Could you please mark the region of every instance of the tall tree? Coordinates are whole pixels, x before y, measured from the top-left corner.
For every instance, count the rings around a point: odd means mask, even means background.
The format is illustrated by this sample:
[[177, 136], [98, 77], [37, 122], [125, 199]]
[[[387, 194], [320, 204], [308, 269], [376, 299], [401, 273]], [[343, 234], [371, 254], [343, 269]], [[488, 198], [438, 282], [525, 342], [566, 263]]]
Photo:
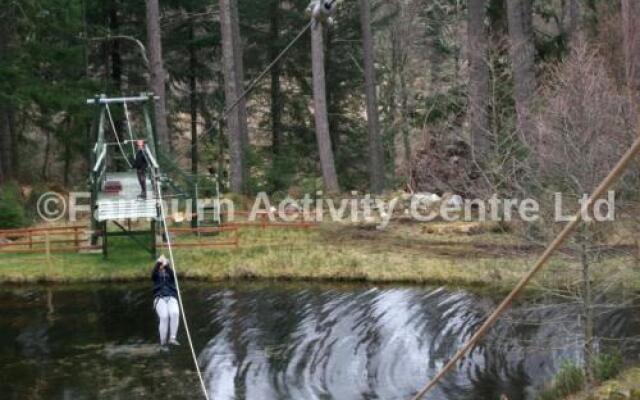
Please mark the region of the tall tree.
[[[277, 156], [281, 153], [282, 139], [282, 100], [280, 76], [281, 76], [281, 65], [278, 61], [270, 71], [271, 84], [270, 91], [271, 101], [270, 108], [272, 139], [272, 152], [275, 160]], [[280, 0], [272, 0], [270, 8], [269, 56], [272, 61], [276, 58], [279, 52], [278, 47], [280, 35]]]
[[[114, 94], [119, 95], [122, 88], [122, 61], [120, 47], [120, 40], [113, 40], [108, 42], [110, 48], [111, 70], [111, 78], [115, 93]], [[118, 9], [118, 0], [110, 0], [108, 10], [109, 30], [111, 35], [115, 36], [119, 34], [120, 29], [120, 25]], [[121, 121], [118, 119], [117, 123], [121, 125]], [[118, 129], [119, 133], [122, 129]]]
[[244, 102], [239, 97], [241, 90], [241, 79], [239, 75], [238, 57], [237, 50], [239, 46], [235, 40], [238, 29], [233, 26], [238, 22], [234, 15], [234, 0], [220, 0], [219, 4], [220, 10], [220, 22], [222, 46], [226, 109], [232, 108], [227, 116], [227, 123], [229, 143], [230, 163], [230, 191], [238, 193], [246, 192], [246, 145], [244, 135], [246, 124], [246, 114]]
[[[197, 65], [198, 67], [197, 51], [195, 43], [195, 30], [193, 21], [191, 21], [189, 28], [189, 86], [191, 137], [192, 141], [191, 146], [191, 171], [194, 179], [197, 179], [199, 159], [198, 133], [197, 126], [198, 112], [197, 89]], [[197, 210], [197, 193], [193, 193], [192, 200], [192, 210]], [[198, 223], [197, 218], [191, 218], [192, 227], [197, 227]]]
[[[237, 0], [233, 0], [231, 3], [232, 31], [233, 46], [234, 52], [234, 65], [236, 72], [236, 77], [237, 81], [236, 88], [236, 97], [238, 99], [238, 106], [240, 117], [240, 128], [243, 150], [246, 156], [249, 144], [247, 111], [246, 108], [246, 99], [242, 96], [244, 91], [244, 65], [242, 44], [240, 32], [240, 19]], [[245, 162], [243, 174], [245, 185], [247, 184], [248, 172], [248, 164]]]
[[640, 3], [636, 0], [621, 0], [623, 23], [623, 33], [625, 61], [625, 69], [627, 84], [633, 100], [636, 105], [640, 94], [640, 27], [638, 21], [640, 18]]
[[384, 156], [379, 127], [378, 107], [376, 89], [376, 79], [374, 63], [374, 55], [373, 36], [371, 28], [371, 13], [369, 0], [360, 0], [360, 11], [362, 35], [366, 104], [369, 146], [369, 178], [371, 190], [375, 193], [380, 193], [384, 188]]
[[509, 48], [514, 80], [514, 95], [516, 106], [518, 132], [525, 137], [529, 136], [534, 129], [531, 117], [531, 101], [536, 88], [534, 35], [532, 21], [532, 0], [510, 0], [506, 1], [508, 26], [510, 42]]
[[469, 113], [472, 154], [475, 161], [480, 161], [485, 153], [489, 148], [489, 122], [488, 111], [490, 84], [490, 73], [487, 61], [487, 44], [489, 39], [485, 23], [487, 0], [468, 0], [468, 20], [467, 29], [469, 73], [469, 92], [468, 96], [469, 106]]
[[340, 191], [335, 166], [334, 156], [332, 148], [327, 111], [324, 51], [324, 24], [318, 20], [312, 22], [311, 31], [312, 64], [314, 107], [315, 129], [320, 158], [322, 172], [325, 188], [330, 193], [336, 193]]
[[394, 135], [394, 162], [396, 176], [407, 176], [411, 155], [411, 148], [409, 138], [409, 131], [406, 117], [408, 110], [408, 94], [405, 69], [407, 65], [410, 39], [411, 25], [410, 21], [411, 13], [407, 11], [407, 4], [401, 0], [394, 0], [393, 4], [397, 11], [397, 21], [391, 26], [390, 39], [391, 66], [390, 71], [391, 75], [387, 101], [389, 105], [388, 113], [391, 119], [391, 124], [390, 128]]
[[[2, 87], [2, 92], [0, 92], [0, 181], [11, 178], [13, 174], [12, 168], [13, 160], [12, 147], [14, 147], [12, 141], [13, 137], [12, 120], [12, 115], [9, 88]], [[4, 21], [0, 21], [0, 36], [3, 38], [0, 41], [0, 62], [7, 62], [12, 59], [11, 54], [11, 43], [15, 35], [15, 25], [8, 22], [16, 18], [15, 5], [10, 5], [5, 11], [8, 18]], [[0, 65], [1, 72], [9, 71], [11, 69], [4, 65]]]
[[166, 106], [166, 91], [165, 82], [166, 76], [163, 62], [162, 47], [162, 42], [160, 26], [160, 19], [159, 0], [146, 0], [147, 49], [148, 53], [151, 91], [160, 98], [155, 103], [155, 119], [158, 138], [162, 148], [168, 151], [171, 144], [168, 128]]
[[581, 13], [580, 0], [569, 0], [566, 5], [567, 9], [566, 13], [568, 18], [568, 22], [566, 30], [570, 39], [574, 37], [579, 30], [580, 26]]
[[11, 165], [12, 163], [12, 154], [11, 150], [12, 146], [11, 140], [12, 138], [10, 114], [9, 107], [7, 106], [0, 106], [0, 180], [12, 177]]

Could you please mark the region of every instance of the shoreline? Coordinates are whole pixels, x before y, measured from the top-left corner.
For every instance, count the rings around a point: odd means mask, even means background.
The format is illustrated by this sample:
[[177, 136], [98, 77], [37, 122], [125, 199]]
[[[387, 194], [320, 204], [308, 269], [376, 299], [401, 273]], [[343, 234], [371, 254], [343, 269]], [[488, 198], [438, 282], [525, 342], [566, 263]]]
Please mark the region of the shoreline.
[[[363, 226], [327, 224], [313, 230], [243, 228], [240, 233], [242, 245], [237, 248], [197, 249], [174, 248], [178, 272], [182, 280], [200, 282], [245, 282], [262, 281], [413, 285], [457, 287], [480, 292], [508, 293], [532, 265], [539, 253], [538, 247], [522, 242], [513, 234], [474, 227], [470, 234], [469, 226], [457, 224], [399, 224], [382, 231]], [[109, 258], [104, 260], [101, 254], [73, 254], [51, 255], [48, 259], [43, 255], [0, 255], [0, 283], [13, 285], [43, 283], [55, 284], [144, 281], [148, 279], [153, 261], [141, 247], [125, 238], [115, 238], [110, 244]], [[541, 272], [527, 289], [529, 294], [546, 287], [560, 289], [571, 288], [579, 261], [572, 252], [563, 252], [554, 256], [545, 270]], [[607, 276], [614, 268], [632, 276], [634, 263], [626, 255], [613, 255], [602, 261], [594, 271], [594, 276]], [[624, 279], [622, 284], [634, 290], [640, 290], [640, 283], [633, 279]]]

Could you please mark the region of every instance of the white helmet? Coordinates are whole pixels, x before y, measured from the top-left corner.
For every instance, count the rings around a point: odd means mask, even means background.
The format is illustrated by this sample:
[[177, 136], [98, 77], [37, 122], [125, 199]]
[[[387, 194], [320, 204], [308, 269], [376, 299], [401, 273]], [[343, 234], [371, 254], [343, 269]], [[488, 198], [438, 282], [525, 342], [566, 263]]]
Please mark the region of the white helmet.
[[330, 21], [330, 16], [334, 13], [336, 8], [335, 4], [336, 0], [312, 0], [307, 10], [315, 20], [323, 22]]
[[165, 266], [169, 265], [169, 260], [163, 255], [159, 255], [161, 256], [157, 259], [156, 264], [159, 264]]

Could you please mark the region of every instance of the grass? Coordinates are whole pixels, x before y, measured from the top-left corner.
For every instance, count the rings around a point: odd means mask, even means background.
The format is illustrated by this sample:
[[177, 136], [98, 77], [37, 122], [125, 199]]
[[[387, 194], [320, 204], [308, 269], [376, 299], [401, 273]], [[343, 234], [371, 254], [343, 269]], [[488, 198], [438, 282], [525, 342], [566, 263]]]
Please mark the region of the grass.
[[584, 387], [585, 377], [581, 368], [573, 363], [566, 363], [560, 368], [553, 381], [552, 386], [538, 395], [538, 400], [561, 400], [580, 391]]
[[[410, 224], [396, 223], [381, 232], [370, 226], [326, 224], [312, 230], [243, 228], [239, 232], [241, 246], [236, 248], [198, 249], [175, 249], [178, 271], [182, 277], [208, 281], [260, 279], [278, 280], [359, 281], [382, 283], [415, 283], [466, 287], [501, 294], [511, 289], [529, 268], [543, 249], [524, 244], [513, 234], [499, 232], [490, 228], [469, 231], [466, 226], [451, 224]], [[0, 255], [0, 283], [129, 281], [149, 279], [152, 258], [136, 244], [126, 238], [112, 238], [110, 242], [110, 256], [105, 261], [101, 254], [74, 254], [54, 255], [48, 261], [44, 255]], [[564, 252], [553, 257], [546, 268], [535, 278], [529, 290], [548, 288], [574, 288], [579, 284], [578, 257]], [[594, 280], [599, 281], [615, 275], [621, 286], [639, 290], [640, 285], [633, 257], [626, 255], [614, 255], [603, 258], [592, 270]], [[596, 397], [572, 393], [568, 398], [573, 400], [628, 398], [640, 400], [640, 397], [612, 397], [618, 392], [629, 393], [640, 390], [640, 367], [623, 372], [618, 379], [607, 382], [597, 392]], [[578, 389], [579, 377], [574, 369], [566, 367], [556, 380], [557, 385], [549, 389], [546, 398], [561, 398]], [[611, 360], [603, 359], [603, 369], [611, 372]], [[176, 242], [195, 241], [194, 236], [176, 238]]]
[[[457, 232], [454, 224], [447, 224], [445, 229], [440, 229], [438, 224], [405, 224], [399, 223], [381, 231], [371, 226], [325, 224], [314, 230], [242, 228], [239, 232], [241, 246], [236, 248], [196, 249], [176, 249], [175, 254], [178, 272], [184, 277], [204, 280], [259, 279], [357, 281], [439, 284], [487, 288], [505, 291], [511, 288], [532, 264], [541, 249], [526, 247], [512, 234], [495, 232], [489, 229], [468, 234]], [[48, 261], [44, 255], [0, 255], [0, 282], [69, 282], [147, 279], [152, 261], [148, 253], [126, 238], [111, 238], [109, 259], [104, 260], [101, 254], [74, 254], [54, 255]], [[559, 287], [572, 285], [576, 275], [569, 267], [576, 262], [572, 257], [560, 255], [553, 258], [545, 272], [540, 275], [534, 284]], [[606, 262], [610, 268], [620, 268], [628, 263], [610, 257]], [[176, 242], [193, 241], [194, 237], [179, 237]], [[627, 280], [629, 284], [640, 286], [635, 278]], [[611, 271], [602, 268], [603, 275]]]
[[621, 373], [617, 378], [609, 380], [600, 385], [595, 389], [588, 392], [582, 392], [567, 398], [567, 400], [617, 400], [621, 399], [632, 400], [640, 400], [640, 367], [632, 367]]

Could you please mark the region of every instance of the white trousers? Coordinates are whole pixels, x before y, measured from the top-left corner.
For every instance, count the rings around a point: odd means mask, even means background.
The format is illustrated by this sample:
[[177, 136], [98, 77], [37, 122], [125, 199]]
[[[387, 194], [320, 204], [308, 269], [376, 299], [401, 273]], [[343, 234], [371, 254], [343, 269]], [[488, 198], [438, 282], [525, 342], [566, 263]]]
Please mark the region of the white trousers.
[[179, 307], [177, 299], [174, 297], [158, 297], [154, 300], [155, 310], [159, 319], [159, 332], [160, 344], [163, 345], [167, 343], [167, 336], [169, 333], [169, 340], [175, 340], [176, 338], [179, 325]]

